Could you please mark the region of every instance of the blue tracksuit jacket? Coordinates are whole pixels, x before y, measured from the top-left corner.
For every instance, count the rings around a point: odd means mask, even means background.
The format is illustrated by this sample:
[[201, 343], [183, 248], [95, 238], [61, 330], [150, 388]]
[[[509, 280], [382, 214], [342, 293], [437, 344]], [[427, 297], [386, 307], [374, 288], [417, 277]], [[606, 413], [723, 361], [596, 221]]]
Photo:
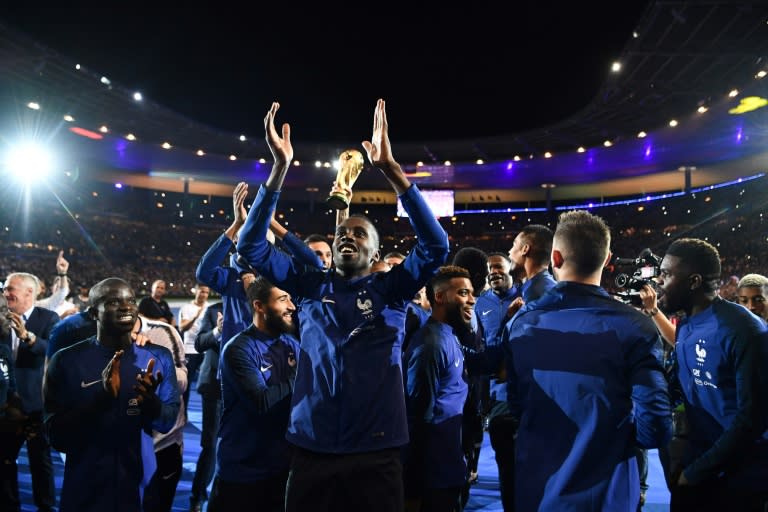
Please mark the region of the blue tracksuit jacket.
[[244, 483], [264, 480], [288, 471], [290, 459], [290, 449], [285, 437], [290, 411], [291, 394], [294, 386], [295, 368], [291, 368], [288, 363], [289, 356], [299, 359], [299, 344], [295, 338], [286, 334], [274, 339], [252, 325], [224, 345], [220, 363], [223, 405], [217, 456], [217, 473], [223, 481]]
[[520, 419], [516, 448], [515, 502], [519, 512], [546, 510], [636, 511], [640, 490], [634, 447], [654, 448], [663, 445], [671, 436], [671, 409], [666, 382], [660, 360], [661, 340], [651, 320], [638, 311], [612, 298], [600, 287], [568, 282], [561, 282], [539, 299], [525, 305], [507, 326], [503, 338], [509, 382], [509, 401], [511, 413]]
[[[151, 430], [166, 433], [174, 426], [180, 407], [180, 396], [173, 359], [169, 350], [161, 346], [149, 344], [143, 347], [132, 345], [127, 348], [120, 360], [121, 388], [116, 400], [103, 389], [101, 373], [115, 352], [99, 344], [95, 336], [74, 345], [60, 350], [52, 356], [47, 370], [44, 391], [45, 419], [52, 447], [67, 454], [60, 503], [60, 511], [88, 511], [101, 512], [110, 511], [133, 512], [141, 510], [141, 495], [155, 468], [155, 456], [152, 443]], [[133, 387], [138, 372], [146, 368], [150, 357], [155, 359], [155, 374], [162, 373], [163, 379], [156, 391], [162, 405], [160, 415], [155, 419], [146, 418], [141, 413]]]
[[768, 329], [763, 321], [741, 305], [718, 299], [704, 311], [681, 321], [677, 328], [675, 350], [678, 379], [682, 390], [685, 409], [689, 424], [690, 451], [684, 461], [686, 478], [694, 485], [713, 478], [728, 478], [730, 485], [768, 491], [768, 441], [765, 434], [767, 393], [763, 378], [768, 370], [766, 351], [768, 344]]
[[280, 192], [269, 192], [262, 186], [259, 190], [236, 248], [265, 277], [292, 295], [299, 309], [301, 349], [287, 438], [291, 443], [311, 451], [326, 453], [358, 453], [402, 446], [408, 441], [402, 374], [402, 344], [407, 303], [447, 259], [449, 248], [447, 235], [435, 218], [415, 185], [410, 187], [400, 198], [417, 235], [417, 243], [402, 264], [385, 273], [374, 273], [350, 281], [332, 272], [319, 272], [276, 249], [264, 239]]

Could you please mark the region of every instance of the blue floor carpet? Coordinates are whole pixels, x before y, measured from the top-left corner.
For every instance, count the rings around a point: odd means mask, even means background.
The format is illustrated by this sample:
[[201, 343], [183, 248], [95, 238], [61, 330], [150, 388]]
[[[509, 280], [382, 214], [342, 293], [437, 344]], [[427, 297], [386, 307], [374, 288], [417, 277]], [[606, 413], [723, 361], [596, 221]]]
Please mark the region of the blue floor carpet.
[[[189, 508], [189, 496], [196, 463], [200, 449], [199, 438], [201, 423], [201, 410], [200, 395], [193, 392], [190, 396], [190, 402], [188, 410], [189, 421], [185, 429], [184, 470], [178, 486], [173, 508], [173, 512], [186, 512]], [[469, 501], [464, 512], [502, 512], [499, 494], [498, 475], [492, 449], [486, 433], [481, 451], [478, 468], [478, 483], [472, 487]], [[669, 494], [664, 481], [662, 470], [656, 450], [649, 450], [649, 468], [647, 500], [643, 510], [647, 512], [667, 512], [669, 508]], [[19, 486], [21, 495], [23, 512], [35, 512], [32, 499], [31, 478], [29, 472], [26, 452], [23, 448], [18, 461], [19, 467]], [[61, 486], [64, 466], [61, 454], [53, 452], [56, 486], [58, 490]]]

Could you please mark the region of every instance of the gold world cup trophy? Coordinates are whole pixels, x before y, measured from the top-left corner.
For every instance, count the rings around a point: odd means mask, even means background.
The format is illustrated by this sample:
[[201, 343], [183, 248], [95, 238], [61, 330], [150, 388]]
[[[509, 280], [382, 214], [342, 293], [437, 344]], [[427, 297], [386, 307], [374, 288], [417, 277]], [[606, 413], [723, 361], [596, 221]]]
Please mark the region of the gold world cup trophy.
[[342, 152], [339, 158], [339, 168], [334, 186], [334, 189], [326, 200], [329, 207], [338, 210], [343, 210], [349, 208], [349, 203], [347, 197], [336, 189], [345, 190], [350, 190], [364, 168], [364, 158], [362, 153], [355, 149], [349, 149]]

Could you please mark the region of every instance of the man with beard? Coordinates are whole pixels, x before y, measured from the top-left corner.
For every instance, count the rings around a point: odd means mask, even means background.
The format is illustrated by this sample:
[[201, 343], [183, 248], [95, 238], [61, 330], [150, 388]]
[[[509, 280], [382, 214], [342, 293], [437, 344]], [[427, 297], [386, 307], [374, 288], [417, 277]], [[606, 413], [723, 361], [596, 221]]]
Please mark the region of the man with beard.
[[404, 357], [406, 368], [406, 397], [410, 442], [405, 450], [404, 465], [406, 511], [454, 512], [461, 509], [460, 496], [467, 479], [467, 469], [462, 443], [462, 415], [468, 387], [463, 377], [463, 351], [454, 331], [470, 329], [475, 301], [469, 272], [464, 268], [444, 265], [426, 287], [427, 296], [432, 308], [431, 318], [414, 336]]
[[89, 312], [97, 322], [97, 335], [56, 352], [49, 361], [44, 384], [45, 421], [53, 447], [67, 455], [60, 504], [60, 511], [141, 511], [142, 494], [155, 469], [155, 459], [150, 431], [168, 432], [173, 426], [180, 409], [180, 397], [172, 355], [166, 348], [151, 344], [139, 346], [133, 342], [132, 334], [138, 315], [135, 295], [128, 283], [118, 278], [108, 278], [91, 287]]
[[266, 138], [275, 161], [268, 181], [260, 188], [236, 248], [258, 272], [298, 299], [301, 351], [287, 439], [295, 448], [287, 487], [286, 508], [288, 512], [311, 510], [356, 510], [396, 512], [403, 508], [403, 489], [400, 450], [408, 441], [402, 373], [402, 344], [407, 304], [446, 260], [449, 250], [448, 238], [416, 186], [410, 183], [391, 153], [384, 100], [379, 100], [375, 110], [372, 140], [362, 142], [371, 163], [382, 171], [403, 203], [416, 234], [417, 242], [404, 261], [387, 272], [370, 273], [371, 263], [379, 259], [379, 235], [372, 222], [364, 216], [352, 215], [337, 227], [333, 244], [335, 271], [321, 272], [308, 268], [270, 246], [265, 237], [286, 174], [293, 158], [289, 124], [282, 125], [282, 138], [273, 124], [279, 104], [274, 102], [265, 118]]
[[196, 269], [196, 279], [221, 295], [222, 299], [218, 314], [207, 310], [203, 320], [211, 331], [211, 335], [206, 337], [206, 346], [212, 348], [217, 343], [214, 354], [209, 350], [205, 357], [209, 367], [214, 363], [216, 367], [209, 376], [212, 381], [203, 394], [203, 399], [201, 443], [204, 443], [197, 462], [190, 495], [190, 512], [200, 512], [203, 508], [203, 503], [208, 500], [207, 486], [213, 475], [216, 459], [216, 443], [221, 407], [221, 388], [218, 378], [218, 367], [219, 355], [224, 343], [248, 327], [252, 321], [253, 314], [247, 295], [247, 290], [256, 278], [254, 271], [234, 252], [230, 255], [228, 267], [222, 264], [232, 249], [247, 216], [245, 202], [248, 192], [247, 183], [239, 182], [233, 190], [233, 220], [231, 225], [214, 241], [201, 258]]
[[747, 511], [765, 510], [768, 494], [768, 437], [765, 431], [767, 389], [764, 372], [768, 365], [765, 355], [768, 331], [764, 322], [741, 306], [718, 296], [718, 282], [721, 272], [720, 255], [715, 247], [700, 239], [682, 238], [670, 245], [661, 263], [658, 281], [666, 308], [672, 311], [684, 310], [685, 316], [676, 328], [675, 362], [688, 424], [688, 448], [678, 468], [670, 468], [672, 482], [670, 507], [672, 511], [681, 510], [712, 511], [736, 508]]
[[217, 455], [217, 472], [207, 510], [211, 512], [237, 510], [257, 499], [259, 511], [283, 511], [291, 448], [285, 438], [296, 371], [296, 360], [299, 353], [299, 343], [292, 335], [295, 331], [293, 316], [295, 308], [288, 293], [276, 287], [260, 275], [246, 291], [254, 311], [252, 325], [224, 345], [220, 362], [223, 402], [223, 411], [219, 433], [220, 438]]

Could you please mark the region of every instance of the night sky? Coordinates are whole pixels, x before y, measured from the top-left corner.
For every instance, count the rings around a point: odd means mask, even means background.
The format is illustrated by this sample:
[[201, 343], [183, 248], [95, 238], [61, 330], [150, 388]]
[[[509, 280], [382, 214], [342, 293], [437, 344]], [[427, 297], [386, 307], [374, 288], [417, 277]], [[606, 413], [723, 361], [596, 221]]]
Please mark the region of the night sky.
[[282, 102], [277, 122], [290, 122], [294, 140], [354, 143], [370, 136], [373, 108], [378, 97], [386, 98], [391, 138], [399, 142], [460, 139], [505, 134], [545, 126], [570, 116], [587, 105], [609, 74], [610, 67], [630, 38], [649, 2], [611, 2], [527, 3], [521, 2], [470, 2], [463, 8], [432, 7], [389, 8], [376, 11], [366, 3], [347, 8], [292, 3], [283, 10], [255, 3], [249, 7], [162, 8], [111, 3], [112, 7], [69, 4], [43, 8], [16, 2], [0, 7], [0, 21], [126, 88], [139, 91], [147, 98], [192, 119], [223, 130], [262, 137], [264, 115], [273, 99]]

